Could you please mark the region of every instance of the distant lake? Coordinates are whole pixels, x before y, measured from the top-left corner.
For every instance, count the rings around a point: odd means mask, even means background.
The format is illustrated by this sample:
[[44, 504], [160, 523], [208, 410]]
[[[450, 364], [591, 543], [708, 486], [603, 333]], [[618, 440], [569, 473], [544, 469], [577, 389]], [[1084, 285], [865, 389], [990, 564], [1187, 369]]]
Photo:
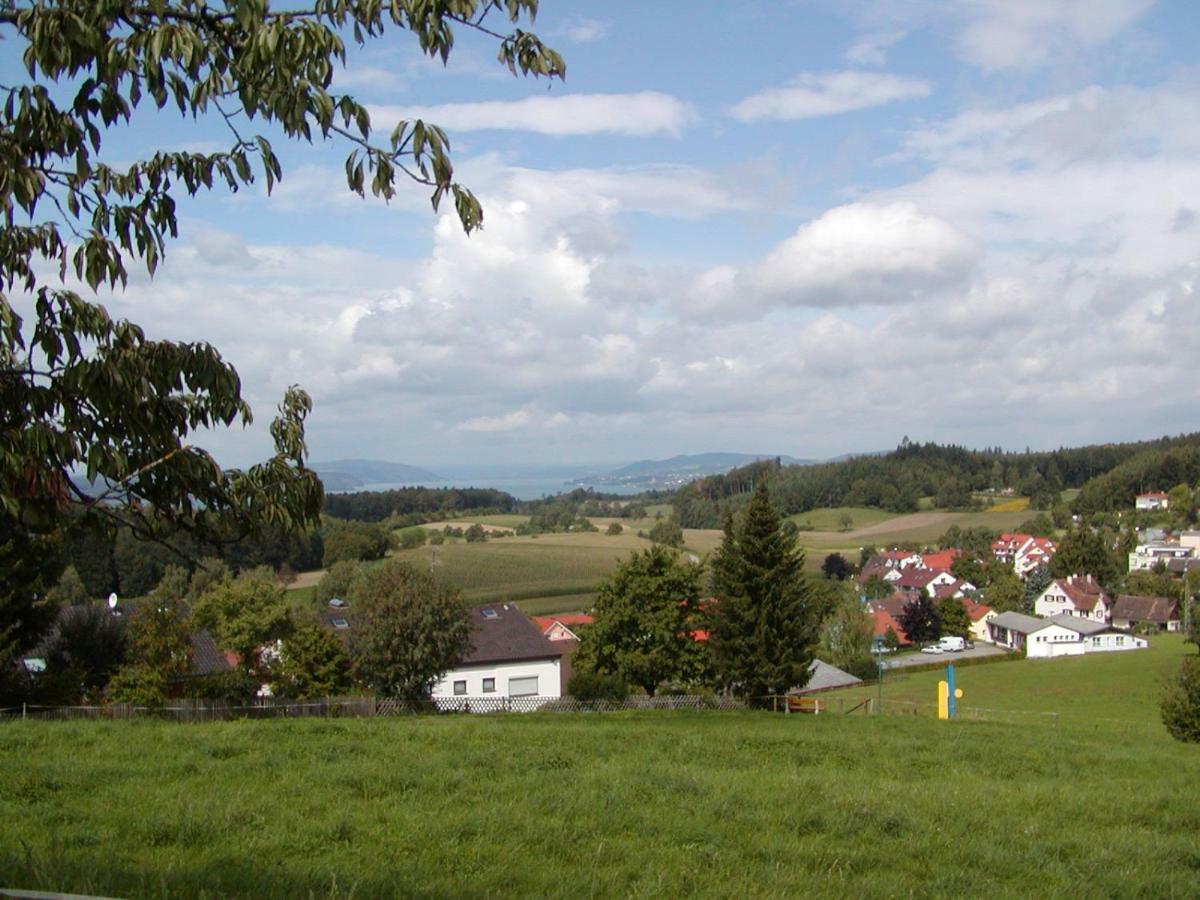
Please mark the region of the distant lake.
[[[559, 477], [518, 477], [502, 476], [458, 477], [438, 481], [392, 483], [374, 483], [363, 485], [345, 493], [368, 491], [386, 491], [403, 487], [454, 488], [489, 488], [503, 491], [520, 500], [532, 500], [569, 491], [582, 486], [568, 483], [566, 479]], [[644, 489], [633, 486], [605, 484], [594, 488], [599, 492], [628, 495], [638, 493]]]

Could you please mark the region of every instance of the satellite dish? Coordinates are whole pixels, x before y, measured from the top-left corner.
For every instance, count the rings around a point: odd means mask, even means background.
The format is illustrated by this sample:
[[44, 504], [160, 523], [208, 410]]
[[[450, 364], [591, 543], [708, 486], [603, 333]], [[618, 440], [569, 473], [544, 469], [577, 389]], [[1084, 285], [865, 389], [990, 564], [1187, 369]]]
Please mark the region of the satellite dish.
[[113, 591], [108, 597], [108, 605], [110, 610], [115, 610], [118, 603], [118, 595]]

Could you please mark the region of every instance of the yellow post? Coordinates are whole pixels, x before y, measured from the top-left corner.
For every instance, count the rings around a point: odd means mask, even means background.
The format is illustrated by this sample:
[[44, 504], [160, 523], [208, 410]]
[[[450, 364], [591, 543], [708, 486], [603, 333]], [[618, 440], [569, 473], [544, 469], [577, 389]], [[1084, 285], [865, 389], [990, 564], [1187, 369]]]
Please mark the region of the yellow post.
[[949, 720], [949, 683], [945, 680], [939, 680], [937, 688], [938, 718], [941, 720]]

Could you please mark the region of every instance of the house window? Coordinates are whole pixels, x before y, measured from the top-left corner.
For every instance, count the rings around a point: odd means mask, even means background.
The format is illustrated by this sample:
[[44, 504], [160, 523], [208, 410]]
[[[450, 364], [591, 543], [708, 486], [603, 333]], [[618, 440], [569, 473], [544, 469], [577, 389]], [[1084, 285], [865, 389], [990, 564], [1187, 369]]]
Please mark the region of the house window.
[[467, 684], [466, 680], [456, 680], [453, 684], [453, 693], [456, 695], [465, 695], [467, 692]]
[[482, 682], [482, 691], [485, 693], [490, 693], [495, 692], [495, 677], [490, 678], [484, 678]]
[[508, 683], [509, 693], [510, 697], [538, 696], [538, 676], [531, 676], [515, 678], [510, 678]]

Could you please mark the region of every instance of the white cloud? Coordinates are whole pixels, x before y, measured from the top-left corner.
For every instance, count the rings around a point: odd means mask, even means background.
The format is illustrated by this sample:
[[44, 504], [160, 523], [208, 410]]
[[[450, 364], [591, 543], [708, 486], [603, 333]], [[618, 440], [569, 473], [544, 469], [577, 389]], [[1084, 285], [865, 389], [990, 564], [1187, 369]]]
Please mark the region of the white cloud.
[[1133, 23], [1153, 5], [1154, 0], [970, 0], [964, 11], [970, 19], [958, 37], [958, 51], [963, 59], [988, 71], [1037, 68], [1078, 47], [1090, 48], [1104, 44]]
[[528, 409], [519, 409], [500, 416], [482, 416], [466, 420], [455, 426], [461, 431], [490, 433], [509, 431], [526, 428], [531, 424], [533, 418]]
[[887, 51], [906, 37], [906, 31], [888, 31], [886, 32], [874, 32], [862, 35], [848, 49], [844, 55], [847, 62], [857, 66], [868, 66], [881, 67], [887, 64]]
[[890, 103], [927, 97], [932, 92], [929, 83], [920, 79], [864, 71], [847, 70], [820, 74], [803, 73], [789, 86], [769, 89], [747, 97], [733, 107], [731, 113], [736, 120], [747, 122], [769, 119], [780, 120], [795, 120], [833, 115], [885, 105]]
[[695, 314], [754, 317], [773, 306], [842, 307], [902, 304], [964, 283], [979, 259], [979, 249], [973, 241], [947, 221], [921, 212], [913, 203], [855, 203], [831, 209], [778, 245], [762, 261], [737, 269], [726, 265], [710, 269], [695, 280], [682, 303]]
[[389, 127], [400, 120], [422, 119], [439, 125], [450, 131], [498, 130], [527, 131], [553, 136], [574, 136], [604, 134], [622, 134], [634, 136], [665, 134], [677, 136], [697, 118], [694, 110], [687, 104], [670, 95], [653, 91], [622, 94], [573, 94], [525, 98], [521, 100], [447, 104], [436, 106], [375, 106], [370, 108], [372, 122]]

